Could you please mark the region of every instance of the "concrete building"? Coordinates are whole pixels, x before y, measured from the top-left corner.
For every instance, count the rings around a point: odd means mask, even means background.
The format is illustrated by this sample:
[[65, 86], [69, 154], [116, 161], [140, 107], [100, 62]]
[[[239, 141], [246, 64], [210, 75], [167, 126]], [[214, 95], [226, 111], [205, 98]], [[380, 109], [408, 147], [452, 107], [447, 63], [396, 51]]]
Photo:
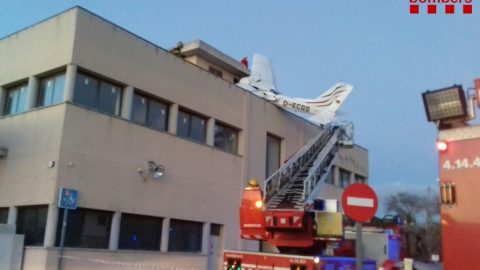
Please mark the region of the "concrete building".
[[[215, 269], [224, 249], [259, 250], [258, 242], [240, 240], [238, 211], [243, 189], [250, 178], [264, 179], [319, 132], [320, 128], [235, 86], [234, 81], [248, 75], [249, 71], [239, 62], [200, 40], [185, 45], [183, 59], [80, 7], [75, 7], [0, 40], [0, 147], [8, 147], [8, 152], [0, 158], [0, 222], [16, 226], [16, 233], [25, 235], [23, 270], [57, 269], [59, 243], [63, 211], [57, 207], [60, 186], [79, 190], [78, 209], [69, 212], [64, 269], [118, 269], [119, 265], [128, 269], [136, 264], [166, 268]], [[320, 196], [326, 199], [339, 199], [347, 184], [368, 179], [368, 151], [356, 146], [352, 149], [340, 151], [332, 175]], [[149, 163], [166, 167], [164, 175], [157, 179], [150, 173]]]

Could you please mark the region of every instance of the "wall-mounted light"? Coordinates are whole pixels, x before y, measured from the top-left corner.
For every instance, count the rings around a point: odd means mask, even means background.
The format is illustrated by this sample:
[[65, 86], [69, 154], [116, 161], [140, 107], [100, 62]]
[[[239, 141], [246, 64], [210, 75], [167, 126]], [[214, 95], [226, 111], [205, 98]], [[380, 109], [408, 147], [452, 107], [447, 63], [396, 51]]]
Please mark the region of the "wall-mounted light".
[[145, 183], [147, 179], [151, 172], [153, 175], [154, 179], [160, 179], [163, 175], [165, 172], [165, 167], [162, 165], [158, 165], [154, 162], [152, 161], [148, 161], [149, 166], [148, 171], [148, 172], [145, 176], [144, 173], [144, 168], [140, 167], [139, 166], [137, 170], [143, 179], [143, 180]]
[[439, 122], [453, 120], [464, 120], [468, 118], [467, 106], [465, 94], [461, 85], [455, 85], [452, 87], [446, 88], [434, 91], [428, 91], [422, 94], [424, 103], [425, 110], [427, 115], [428, 121], [433, 122]]

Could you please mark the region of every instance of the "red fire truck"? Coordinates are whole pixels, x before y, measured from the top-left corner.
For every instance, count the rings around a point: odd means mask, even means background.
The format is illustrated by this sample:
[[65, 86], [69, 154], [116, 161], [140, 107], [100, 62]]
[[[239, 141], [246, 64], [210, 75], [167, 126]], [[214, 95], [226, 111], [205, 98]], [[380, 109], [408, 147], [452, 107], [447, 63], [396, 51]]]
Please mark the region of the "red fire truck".
[[[355, 258], [327, 257], [300, 256], [296, 255], [289, 255], [269, 253], [248, 252], [238, 251], [225, 251], [224, 254], [223, 270], [307, 270], [331, 270], [335, 269], [352, 270], [356, 270], [356, 265]], [[363, 270], [376, 270], [376, 261], [365, 259], [363, 262]]]
[[480, 267], [480, 257], [478, 252], [480, 248], [480, 211], [476, 208], [480, 206], [480, 144], [480, 125], [471, 125], [466, 121], [473, 120], [475, 116], [474, 102], [475, 98], [480, 108], [480, 80], [475, 80], [475, 94], [469, 94], [467, 99], [461, 85], [423, 93], [423, 98], [428, 120], [434, 122], [439, 130], [437, 144], [439, 155], [439, 178], [443, 255], [444, 269], [448, 270], [467, 269], [475, 269]]

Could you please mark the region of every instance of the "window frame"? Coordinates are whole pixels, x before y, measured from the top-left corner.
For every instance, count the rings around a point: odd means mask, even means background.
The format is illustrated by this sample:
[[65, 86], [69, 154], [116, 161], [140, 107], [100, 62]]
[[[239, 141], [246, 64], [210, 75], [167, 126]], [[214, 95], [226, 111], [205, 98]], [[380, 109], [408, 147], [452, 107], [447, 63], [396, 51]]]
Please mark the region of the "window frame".
[[[195, 142], [203, 144], [206, 144], [207, 138], [207, 125], [208, 117], [190, 110], [183, 107], [182, 107], [178, 109], [177, 120], [177, 129], [176, 136], [182, 138]], [[192, 122], [193, 124], [192, 118], [195, 117], [199, 118], [205, 122], [203, 122], [204, 130], [204, 140], [202, 141], [197, 140], [191, 137], [192, 133]], [[187, 137], [180, 135], [179, 134], [178, 129], [179, 131], [179, 126], [180, 120], [179, 122], [180, 113], [183, 113], [188, 115], [188, 133]]]
[[[226, 152], [234, 154], [238, 154], [239, 138], [240, 130], [230, 125], [224, 123], [220, 121], [215, 121], [214, 126], [214, 135], [213, 133], [214, 138], [214, 142], [213, 146], [217, 149], [219, 149]], [[217, 130], [217, 126], [221, 126], [222, 128], [230, 130], [235, 132], [236, 138], [236, 142], [234, 151], [231, 151], [225, 148], [221, 148], [221, 147], [215, 145], [216, 141], [215, 140], [215, 135]]]
[[[345, 189], [346, 188], [350, 185], [350, 172], [346, 170], [340, 169], [339, 170], [339, 185], [340, 187]], [[345, 182], [347, 183], [345, 187], [344, 184], [344, 178], [343, 180], [342, 175], [346, 175], [346, 180]]]
[[[150, 95], [140, 90], [136, 89], [135, 88], [132, 102], [132, 110], [130, 118], [132, 122], [136, 123], [140, 125], [164, 132], [168, 132], [169, 128], [169, 118], [170, 114], [169, 113], [170, 107], [172, 103], [152, 95]], [[165, 129], [159, 129], [151, 125], [149, 125], [149, 113], [151, 101], [157, 102], [162, 104], [166, 106], [165, 113]], [[146, 112], [145, 116], [144, 123], [139, 122], [134, 120], [134, 114], [135, 110], [134, 108], [135, 104], [133, 101], [135, 99], [135, 95], [136, 96], [147, 99], [146, 100]]]
[[[125, 86], [111, 79], [98, 76], [88, 72], [82, 70], [75, 73], [75, 81], [73, 97], [73, 104], [87, 108], [108, 115], [117, 117], [121, 117], [123, 96], [124, 95], [123, 90]], [[92, 107], [75, 102], [75, 95], [77, 90], [78, 76], [79, 75], [85, 76], [89, 79], [97, 80], [98, 84], [95, 90], [95, 107]], [[119, 93], [118, 110], [115, 114], [111, 114], [105, 111], [99, 109], [100, 99], [102, 86], [102, 82], [106, 83], [119, 88]]]
[[217, 68], [209, 65], [209, 70], [208, 68], [209, 73], [213, 74], [215, 76], [223, 79], [223, 72]]
[[[170, 219], [169, 231], [168, 252], [177, 252], [194, 253], [198, 253], [202, 251], [202, 240], [204, 236], [203, 233], [203, 229], [204, 223], [196, 221], [176, 219]], [[189, 244], [190, 243], [185, 241], [184, 237], [187, 237], [189, 241], [192, 240], [196, 240], [198, 243], [192, 243], [196, 245], [195, 250], [191, 250], [183, 249], [185, 243]], [[197, 239], [190, 239], [191, 235], [187, 235], [185, 232], [185, 229], [190, 229], [195, 226], [197, 231], [190, 232], [196, 235]], [[181, 229], [177, 228], [172, 228], [172, 224], [176, 224], [175, 223], [184, 225]], [[180, 233], [172, 237], [176, 230], [180, 230]], [[177, 243], [183, 242], [183, 246], [181, 246]], [[184, 240], [182, 241], [178, 240]]]
[[[48, 205], [30, 205], [28, 206], [24, 206], [18, 207], [18, 211], [16, 223], [16, 234], [25, 234], [25, 246], [43, 246], [44, 242], [47, 223], [48, 215]], [[25, 222], [32, 218], [31, 216], [27, 217], [23, 215], [25, 213], [22, 211], [28, 211], [30, 210], [34, 210], [35, 217], [33, 218], [35, 221], [33, 225], [32, 222]]]
[[[66, 70], [58, 72], [57, 72], [44, 76], [39, 79], [39, 83], [38, 85], [36, 101], [35, 106], [36, 108], [40, 108], [47, 107], [62, 103], [65, 91], [66, 74]], [[51, 104], [47, 105], [46, 106], [44, 102], [45, 100], [45, 93], [43, 93], [43, 101], [42, 99], [43, 104], [41, 106], [40, 104], [41, 100], [40, 99], [42, 95], [41, 96], [42, 82], [45, 80], [52, 79], [53, 77], [53, 84], [54, 82], [53, 90], [55, 90], [55, 86], [57, 77], [61, 76], [62, 74], [64, 77], [64, 82], [63, 89], [61, 89], [62, 97], [62, 98], [59, 102], [55, 103], [52, 102]], [[54, 91], [52, 91], [52, 99], [54, 95]]]
[[[120, 225], [118, 249], [121, 250], [131, 250], [154, 251], [160, 251], [161, 247], [162, 232], [162, 228], [164, 220], [162, 217], [159, 217], [143, 215], [127, 213], [122, 213]], [[138, 246], [132, 248], [132, 247], [125, 244], [127, 238], [133, 234], [137, 239], [137, 234], [140, 239], [138, 243], [134, 243]], [[126, 221], [129, 216], [133, 219], [129, 222], [140, 223], [136, 229], [136, 231], [126, 231], [127, 228]], [[141, 246], [141, 241], [145, 238], [146, 234], [152, 236], [149, 238], [154, 238], [155, 245], [152, 249], [151, 243]], [[144, 228], [147, 228], [141, 225], [147, 222], [151, 222], [150, 225], [154, 223], [158, 223], [154, 232], [150, 232]]]
[[[19, 114], [22, 113], [26, 111], [26, 107], [28, 92], [28, 82], [22, 82], [6, 89], [5, 94], [4, 108], [3, 109], [2, 116], [6, 116]], [[17, 91], [21, 94], [24, 87], [25, 89], [24, 97], [25, 101], [24, 106], [19, 112], [18, 110], [18, 106], [21, 99], [19, 97], [18, 101], [17, 99], [16, 112], [13, 113], [9, 112], [7, 114], [7, 111], [11, 111], [11, 100], [9, 99], [10, 93]]]

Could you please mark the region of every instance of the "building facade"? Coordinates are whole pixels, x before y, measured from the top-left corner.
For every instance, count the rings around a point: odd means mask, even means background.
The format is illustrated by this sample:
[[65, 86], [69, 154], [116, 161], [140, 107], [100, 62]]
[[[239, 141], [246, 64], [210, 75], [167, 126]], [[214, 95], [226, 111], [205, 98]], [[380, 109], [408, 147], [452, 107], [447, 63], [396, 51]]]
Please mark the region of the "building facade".
[[[304, 119], [277, 107], [236, 86], [235, 81], [250, 74], [239, 62], [200, 40], [185, 44], [183, 59], [79, 7], [75, 7], [0, 40], [0, 138], [0, 147], [8, 148], [8, 153], [0, 158], [0, 222], [16, 226], [16, 233], [25, 235], [23, 269], [57, 269], [59, 244], [63, 210], [58, 208], [59, 188], [65, 187], [79, 190], [78, 208], [69, 212], [65, 244], [64, 269], [118, 269], [120, 264], [127, 269], [137, 264], [165, 268], [216, 269], [223, 249], [260, 250], [259, 242], [240, 240], [238, 211], [243, 189], [251, 178], [264, 179], [322, 130]], [[353, 182], [368, 182], [368, 151], [358, 146], [340, 150], [330, 178], [319, 196], [326, 199], [339, 199], [344, 188]], [[154, 178], [149, 164], [163, 165], [166, 172], [158, 179]]]

